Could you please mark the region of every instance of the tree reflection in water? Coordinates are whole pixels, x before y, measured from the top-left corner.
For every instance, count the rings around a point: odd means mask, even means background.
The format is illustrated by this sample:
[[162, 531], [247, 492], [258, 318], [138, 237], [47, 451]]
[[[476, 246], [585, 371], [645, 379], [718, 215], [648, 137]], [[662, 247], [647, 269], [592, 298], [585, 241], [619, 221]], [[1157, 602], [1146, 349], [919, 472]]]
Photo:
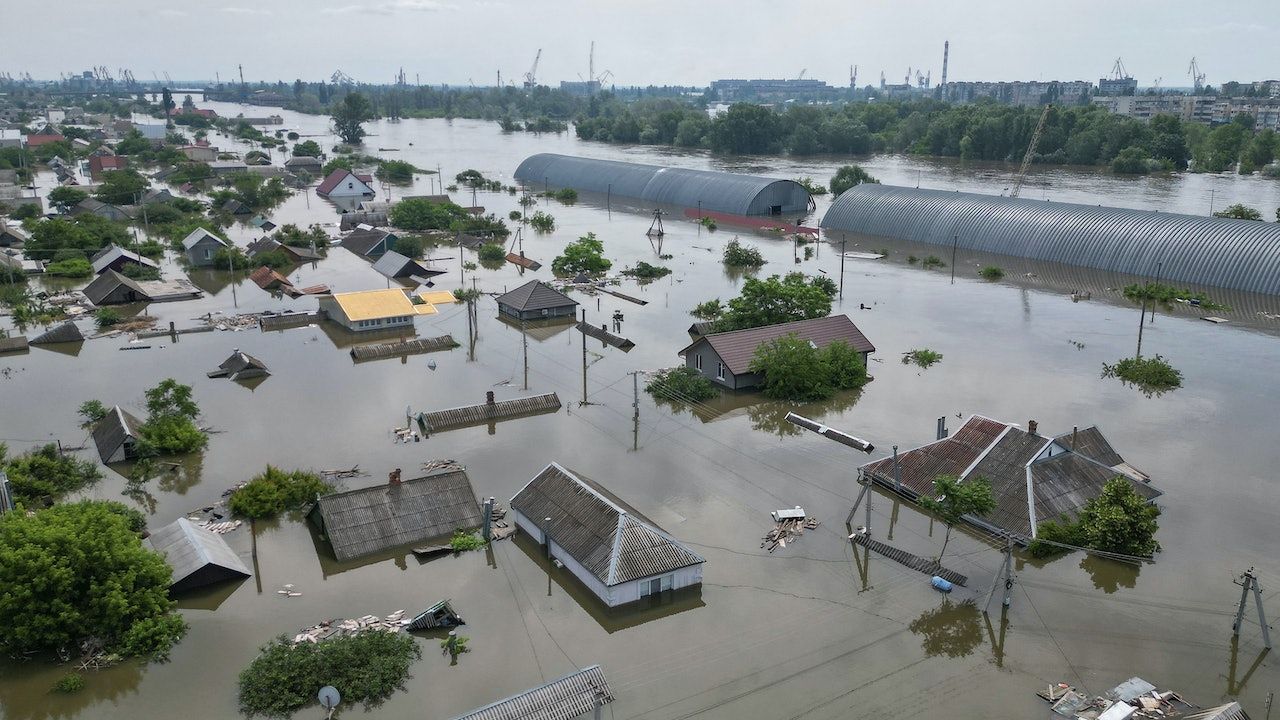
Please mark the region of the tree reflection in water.
[[1113, 594], [1121, 587], [1132, 589], [1136, 586], [1136, 581], [1141, 569], [1140, 565], [1112, 560], [1092, 555], [1087, 553], [1080, 563], [1079, 567], [1088, 573], [1095, 587], [1107, 594]]
[[927, 656], [945, 655], [952, 658], [963, 657], [973, 653], [982, 641], [983, 630], [978, 609], [972, 599], [956, 604], [946, 598], [940, 606], [924, 613], [909, 624], [910, 632], [922, 636], [922, 647]]

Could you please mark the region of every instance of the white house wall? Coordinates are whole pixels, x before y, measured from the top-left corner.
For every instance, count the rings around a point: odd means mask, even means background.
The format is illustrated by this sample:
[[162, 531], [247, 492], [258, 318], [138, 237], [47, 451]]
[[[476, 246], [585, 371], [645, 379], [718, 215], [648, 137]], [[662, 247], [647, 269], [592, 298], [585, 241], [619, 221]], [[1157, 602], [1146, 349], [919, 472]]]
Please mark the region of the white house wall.
[[[328, 193], [329, 198], [340, 197], [361, 197], [374, 194], [373, 190], [366, 184], [357, 178], [354, 174], [350, 174]], [[350, 183], [352, 187], [348, 187]]]

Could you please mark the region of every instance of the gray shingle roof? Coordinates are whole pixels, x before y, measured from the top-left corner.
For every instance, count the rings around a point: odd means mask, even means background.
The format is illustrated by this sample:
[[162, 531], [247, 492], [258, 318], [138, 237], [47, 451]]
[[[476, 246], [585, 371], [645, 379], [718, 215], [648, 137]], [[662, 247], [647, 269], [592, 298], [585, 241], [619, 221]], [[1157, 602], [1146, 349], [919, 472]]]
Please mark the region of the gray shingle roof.
[[679, 352], [680, 356], [700, 343], [707, 342], [733, 374], [743, 374], [749, 372], [749, 366], [757, 348], [761, 345], [791, 334], [808, 341], [821, 348], [833, 342], [842, 340], [857, 352], [874, 352], [875, 347], [846, 315], [834, 315], [828, 317], [797, 321], [749, 329], [703, 335]]
[[337, 559], [342, 561], [451, 534], [458, 529], [473, 529], [482, 523], [481, 509], [465, 471], [452, 471], [404, 481], [397, 485], [385, 484], [328, 495], [320, 498], [309, 514], [314, 521], [319, 515], [321, 529], [328, 538]]
[[225, 247], [229, 245], [228, 242], [205, 228], [197, 228], [190, 233], [183, 241], [183, 245], [184, 249], [189, 250], [206, 238], [210, 238], [216, 243]]
[[576, 301], [564, 294], [537, 280], [533, 280], [498, 297], [497, 302], [501, 305], [506, 305], [518, 311], [532, 311], [578, 305]]
[[704, 559], [595, 482], [562, 467], [552, 462], [511, 499], [511, 507], [548, 534], [552, 540], [608, 587], [702, 563]]
[[1118, 454], [1096, 425], [1076, 431], [1060, 434], [1056, 439], [1062, 445], [1111, 468], [1124, 462], [1123, 458]]
[[35, 345], [50, 343], [77, 342], [85, 339], [78, 326], [73, 321], [69, 320], [61, 324], [32, 339], [29, 343]]
[[150, 268], [158, 268], [159, 264], [147, 257], [115, 245], [110, 245], [94, 255], [91, 263], [94, 273], [101, 273], [111, 265], [122, 258], [130, 262]]
[[109, 413], [95, 425], [92, 431], [92, 436], [104, 465], [126, 440], [138, 437], [143, 422], [118, 406], [113, 406]]
[[614, 698], [600, 665], [593, 665], [537, 687], [458, 716], [452, 720], [571, 720], [592, 711], [595, 707], [611, 703]]
[[164, 555], [173, 572], [171, 588], [186, 590], [227, 579], [252, 576], [250, 570], [230, 547], [222, 536], [196, 526], [185, 517], [180, 519], [153, 532], [145, 541], [150, 547]]
[[139, 298], [146, 298], [150, 295], [135, 281], [113, 270], [107, 269], [85, 287], [83, 291], [85, 295], [93, 304], [98, 305], [119, 287], [123, 285], [134, 291]]
[[208, 373], [209, 378], [224, 377], [233, 380], [266, 376], [270, 373], [265, 363], [255, 357], [236, 349], [220, 366], [218, 370]]
[[373, 265], [374, 270], [389, 278], [396, 278], [417, 276], [428, 279], [445, 273], [445, 270], [434, 267], [391, 250], [382, 255]]
[[[373, 249], [386, 238], [394, 235], [388, 231], [374, 228], [375, 229], [356, 229], [341, 240], [342, 247], [356, 254], [367, 257]], [[394, 241], [387, 244], [394, 245]]]

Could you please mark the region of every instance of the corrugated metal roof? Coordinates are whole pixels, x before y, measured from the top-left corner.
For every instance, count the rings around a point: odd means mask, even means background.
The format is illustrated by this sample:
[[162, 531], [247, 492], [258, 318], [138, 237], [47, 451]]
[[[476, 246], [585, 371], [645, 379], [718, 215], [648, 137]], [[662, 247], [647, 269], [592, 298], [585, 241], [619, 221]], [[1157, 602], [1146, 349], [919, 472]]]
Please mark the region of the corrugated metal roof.
[[[713, 171], [669, 167], [541, 153], [526, 158], [515, 171], [514, 178], [532, 186], [546, 185], [551, 188], [568, 188], [689, 208], [696, 207], [739, 215], [768, 213], [768, 205], [782, 205], [785, 213], [806, 210], [811, 197], [803, 187], [791, 180]], [[762, 197], [771, 198], [762, 209], [760, 201]]]
[[825, 214], [820, 226], [827, 231], [841, 231], [948, 246], [957, 241], [961, 248], [1143, 276], [1153, 275], [1161, 262], [1160, 274], [1165, 281], [1280, 295], [1280, 224], [1004, 197], [863, 183], [842, 194]]
[[558, 545], [608, 587], [634, 580], [657, 575], [704, 562], [702, 558], [622, 501], [591, 480], [552, 463], [515, 495], [510, 505], [546, 533]]
[[372, 290], [333, 294], [332, 298], [339, 306], [350, 321], [354, 321], [403, 316], [411, 316], [416, 314], [413, 304], [402, 289], [393, 288], [381, 290]]
[[94, 273], [100, 273], [122, 258], [129, 262], [155, 269], [159, 268], [158, 263], [146, 257], [115, 245], [111, 245], [94, 254], [91, 264]]
[[1182, 716], [1182, 720], [1249, 720], [1249, 716], [1243, 709], [1238, 702], [1232, 702], [1227, 704], [1207, 709]]
[[[347, 235], [340, 243], [342, 247], [358, 255], [368, 256], [372, 250], [390, 236], [394, 239], [394, 235], [388, 231], [374, 228], [362, 229], [358, 228]], [[395, 241], [387, 242], [387, 246], [393, 246]], [[389, 250], [389, 247], [384, 247], [384, 250]]]
[[543, 685], [456, 717], [452, 720], [571, 720], [592, 711], [596, 707], [611, 703], [614, 698], [602, 670], [598, 664], [577, 671]]
[[1061, 434], [1055, 438], [1063, 446], [1075, 452], [1109, 467], [1114, 467], [1125, 462], [1095, 425], [1081, 430]]
[[451, 534], [458, 529], [473, 529], [482, 523], [481, 509], [465, 471], [452, 471], [404, 481], [399, 484], [386, 484], [322, 496], [312, 511], [322, 518], [323, 528], [337, 559], [342, 561]]
[[537, 280], [532, 280], [527, 283], [502, 295], [497, 298], [498, 304], [510, 307], [517, 311], [531, 311], [577, 305], [576, 301], [564, 294]]
[[391, 250], [383, 254], [373, 265], [374, 270], [389, 278], [396, 278], [416, 276], [425, 278], [429, 278], [444, 274], [446, 270], [434, 267]]
[[106, 416], [95, 425], [92, 431], [92, 436], [103, 463], [107, 463], [109, 459], [120, 447], [126, 440], [138, 437], [143, 422], [118, 406], [113, 406]]
[[[1109, 467], [1078, 454], [1067, 452], [1031, 464], [1037, 523], [1047, 520], [1055, 520], [1064, 515], [1074, 517], [1088, 501], [1100, 495], [1106, 483], [1117, 476], [1127, 480], [1137, 494], [1147, 500], [1153, 500], [1163, 493], [1149, 484], [1134, 480]], [[1021, 515], [1025, 518], [1027, 510], [1024, 506]]]
[[107, 269], [83, 289], [85, 296], [95, 305], [100, 305], [113, 292], [122, 285], [132, 290], [141, 299], [149, 298], [149, 294], [135, 281], [113, 270]]
[[[1006, 424], [975, 414], [967, 420], [961, 428], [948, 438], [899, 454], [899, 464], [902, 484], [917, 495], [932, 493], [933, 481], [938, 475], [960, 476], [1005, 430]], [[864, 465], [860, 469], [867, 473], [875, 473], [891, 484], [894, 480], [893, 459], [890, 457]]]
[[797, 321], [755, 328], [705, 335], [694, 341], [679, 352], [680, 356], [701, 342], [707, 342], [734, 375], [749, 372], [749, 366], [757, 348], [761, 345], [791, 334], [822, 348], [835, 341], [844, 341], [857, 352], [874, 352], [874, 346], [846, 315], [834, 315], [829, 317]]
[[[196, 526], [184, 517], [155, 531], [147, 538], [146, 543], [153, 549], [163, 554], [172, 571], [171, 585], [188, 589], [234, 577], [249, 577], [252, 573], [244, 563], [230, 547], [222, 536]], [[211, 566], [218, 572], [209, 572], [197, 583], [186, 583], [186, 579]]]
[[83, 334], [77, 325], [72, 320], [69, 320], [59, 325], [32, 339], [29, 344], [36, 345], [50, 343], [77, 342], [85, 340]]
[[[986, 452], [965, 476], [966, 481], [979, 478], [989, 481], [996, 506], [982, 518], [997, 527], [1027, 536], [1031, 534], [1027, 496], [1026, 466], [1051, 442], [1048, 438], [1030, 434], [1016, 427], [1010, 427]], [[1050, 520], [1058, 515], [1049, 515]]]
[[231, 245], [224, 239], [204, 228], [197, 228], [187, 235], [182, 242], [184, 249], [189, 250], [202, 241], [207, 238], [224, 247]]

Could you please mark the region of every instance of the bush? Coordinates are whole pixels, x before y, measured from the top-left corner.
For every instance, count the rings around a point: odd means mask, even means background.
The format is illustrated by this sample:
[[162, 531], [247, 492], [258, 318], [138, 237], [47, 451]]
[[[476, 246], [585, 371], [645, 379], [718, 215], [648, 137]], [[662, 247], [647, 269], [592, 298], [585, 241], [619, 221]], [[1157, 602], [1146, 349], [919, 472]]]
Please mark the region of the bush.
[[518, 210], [511, 210], [508, 215], [509, 220], [514, 221], [520, 221], [523, 217], [522, 213]]
[[235, 246], [219, 248], [214, 254], [212, 268], [219, 270], [245, 270], [251, 267], [255, 268], [261, 264], [247, 257], [242, 249]]
[[409, 162], [397, 160], [382, 160], [376, 172], [377, 177], [391, 183], [406, 184], [412, 182], [414, 174], [421, 171]]
[[867, 380], [866, 370], [860, 354], [843, 341], [836, 341], [819, 350], [809, 342], [791, 334], [758, 347], [749, 367], [750, 372], [764, 374], [763, 393], [772, 398], [800, 402], [806, 402], [826, 399], [839, 390], [861, 387]]
[[[792, 272], [781, 279], [777, 274], [766, 279], [748, 278], [743, 284], [740, 295], [728, 301], [728, 308], [716, 322], [716, 331], [738, 330], [793, 321], [825, 317], [831, 313], [831, 303], [837, 289], [831, 281], [825, 278], [809, 278], [798, 272]], [[702, 305], [695, 309], [704, 309]]]
[[603, 257], [603, 242], [596, 237], [595, 233], [590, 233], [567, 245], [560, 255], [552, 260], [552, 270], [555, 275], [562, 277], [574, 276], [580, 273], [597, 274], [608, 271], [612, 265], [610, 261]]
[[120, 273], [129, 279], [148, 281], [161, 280], [161, 270], [157, 267], [152, 267], [134, 263], [126, 263]]
[[450, 541], [450, 547], [456, 552], [463, 552], [476, 550], [485, 546], [485, 541], [479, 536], [472, 532], [468, 532], [463, 530], [456, 530]]
[[117, 310], [107, 307], [96, 310], [94, 316], [96, 326], [100, 329], [105, 329], [115, 325], [122, 321], [122, 317]]
[[1102, 374], [1104, 378], [1118, 378], [1126, 383], [1134, 385], [1148, 394], [1159, 394], [1182, 387], [1182, 374], [1160, 356], [1156, 356], [1148, 358], [1135, 357], [1123, 359], [1112, 365], [1104, 364]]
[[554, 198], [565, 204], [572, 204], [578, 200], [578, 192], [572, 188], [561, 188], [553, 193]]
[[903, 354], [902, 364], [914, 364], [921, 368], [927, 368], [941, 361], [944, 356], [940, 353], [927, 348], [925, 349], [913, 349]]
[[926, 268], [926, 269], [946, 267], [946, 263], [938, 257], [934, 255], [929, 255], [922, 260], [922, 267]]
[[993, 281], [997, 281], [1001, 279], [1005, 276], [1005, 271], [1001, 268], [997, 266], [984, 266], [977, 272], [981, 277], [987, 280]]
[[1101, 494], [1087, 502], [1074, 521], [1064, 516], [1061, 520], [1041, 522], [1037, 528], [1037, 539], [1030, 542], [1029, 551], [1036, 557], [1050, 556], [1069, 551], [1041, 541], [1050, 541], [1089, 548], [1100, 551], [1143, 557], [1148, 557], [1160, 550], [1160, 543], [1154, 539], [1158, 528], [1159, 508], [1145, 500], [1134, 490], [1132, 482], [1121, 476], [1116, 476], [1107, 482]]
[[828, 194], [828, 187], [815, 182], [809, 177], [802, 177], [795, 180], [800, 185], [808, 192], [812, 195], [817, 196]]
[[85, 679], [80, 673], [71, 672], [60, 677], [53, 687], [53, 691], [64, 694], [73, 694], [79, 692], [85, 688]]
[[71, 278], [82, 278], [91, 276], [93, 272], [92, 267], [88, 260], [82, 257], [65, 259], [46, 265], [45, 270], [47, 275]]
[[469, 169], [459, 173], [455, 176], [455, 180], [459, 183], [467, 187], [482, 188], [487, 181], [479, 171], [473, 169]]
[[192, 388], [169, 377], [146, 391], [148, 418], [140, 429], [139, 455], [144, 458], [156, 455], [183, 454], [203, 449], [207, 443], [207, 435], [196, 425], [195, 420], [199, 415], [199, 407], [192, 397]]
[[1137, 303], [1144, 301], [1158, 302], [1166, 306], [1174, 302], [1182, 302], [1210, 310], [1219, 310], [1230, 311], [1230, 307], [1213, 301], [1207, 294], [1187, 289], [1182, 289], [1161, 283], [1148, 282], [1144, 284], [1132, 284], [1125, 287], [1123, 293], [1126, 298]]
[[533, 215], [529, 217], [529, 223], [535, 230], [541, 233], [549, 233], [555, 230], [555, 220], [553, 216], [548, 213], [540, 211], [535, 211]]
[[254, 519], [270, 518], [314, 500], [317, 496], [332, 493], [335, 488], [313, 472], [297, 470], [287, 472], [268, 465], [265, 471], [231, 494], [227, 505], [233, 513]]
[[708, 216], [699, 219], [699, 224], [710, 231], [714, 231], [717, 230], [718, 226], [714, 219]]
[[452, 202], [435, 203], [424, 198], [404, 199], [393, 205], [389, 213], [389, 218], [393, 226], [400, 229], [416, 232], [431, 230], [446, 230], [451, 228], [455, 222], [468, 216], [465, 210]]
[[44, 497], [56, 499], [85, 488], [97, 482], [102, 476], [94, 463], [79, 459], [75, 456], [62, 454], [56, 444], [47, 444], [10, 458], [7, 447], [0, 442], [0, 468], [7, 473], [15, 501], [35, 508]]
[[334, 637], [318, 643], [291, 644], [283, 636], [269, 643], [239, 676], [238, 699], [241, 711], [249, 716], [286, 717], [316, 702], [316, 692], [322, 686], [331, 685], [339, 689], [345, 703], [361, 703], [368, 710], [382, 703], [396, 691], [403, 688], [413, 662], [421, 657], [421, 651], [414, 637], [405, 633], [367, 632], [362, 634]]
[[1141, 147], [1131, 146], [1120, 151], [1112, 161], [1110, 167], [1111, 171], [1116, 174], [1127, 174], [1136, 175], [1149, 173], [1149, 155]]
[[865, 183], [879, 184], [879, 181], [856, 164], [843, 166], [838, 169], [829, 184], [830, 192], [837, 197], [854, 186]]
[[729, 267], [750, 268], [758, 268], [767, 263], [758, 249], [754, 247], [744, 245], [735, 237], [726, 246], [723, 252], [723, 263]]
[[649, 380], [645, 387], [646, 391], [658, 398], [681, 402], [702, 402], [718, 396], [719, 392], [711, 382], [695, 370], [686, 366], [681, 366], [659, 371]]
[[651, 280], [660, 278], [670, 274], [672, 271], [666, 267], [652, 265], [644, 261], [638, 261], [634, 267], [630, 268], [624, 269], [621, 274], [643, 280]]

